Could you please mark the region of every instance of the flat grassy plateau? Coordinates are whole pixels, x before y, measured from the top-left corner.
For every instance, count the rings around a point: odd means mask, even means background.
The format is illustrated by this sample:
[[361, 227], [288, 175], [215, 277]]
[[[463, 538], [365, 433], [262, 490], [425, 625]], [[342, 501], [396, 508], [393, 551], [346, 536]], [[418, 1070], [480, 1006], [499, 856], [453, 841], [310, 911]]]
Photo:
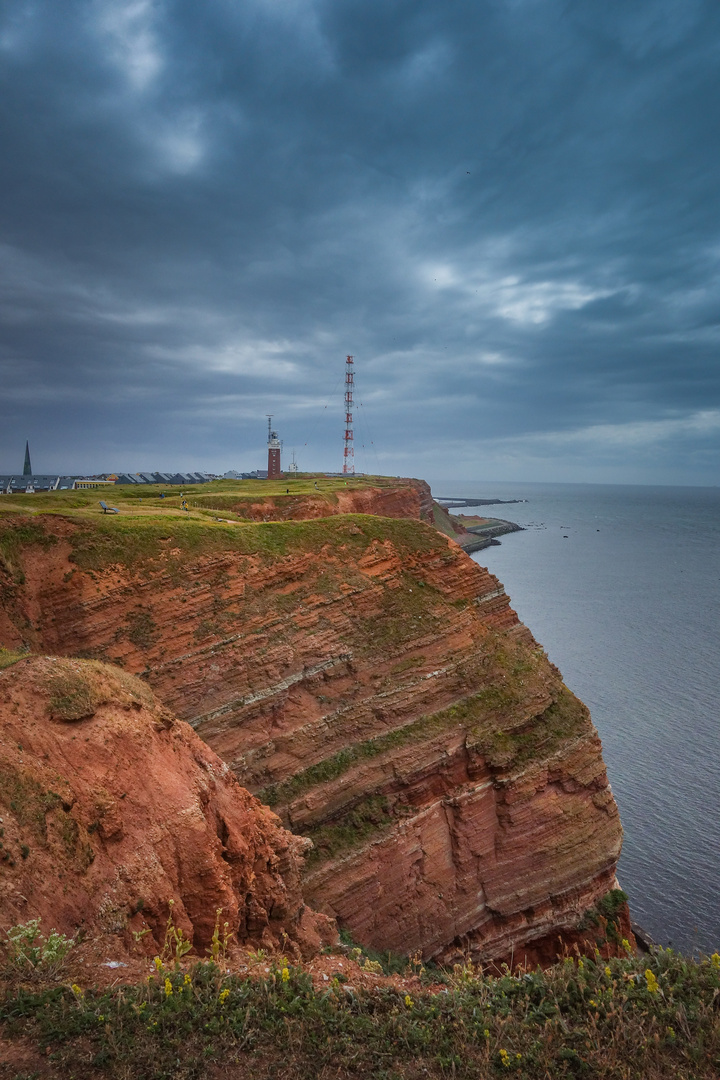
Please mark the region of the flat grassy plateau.
[[155, 485], [118, 485], [105, 489], [43, 492], [0, 496], [0, 513], [56, 512], [76, 516], [104, 514], [99, 505], [101, 500], [125, 513], [144, 515], [157, 513], [184, 516], [186, 512], [181, 509], [181, 496], [185, 497], [190, 509], [189, 516], [213, 514], [213, 502], [217, 499], [217, 509], [223, 512], [230, 502], [260, 502], [267, 499], [292, 500], [302, 496], [324, 499], [329, 507], [335, 505], [339, 492], [378, 488], [393, 489], [403, 482], [394, 478], [366, 476], [347, 479], [300, 474], [297, 478], [285, 477], [278, 481], [255, 480], [219, 480], [204, 484], [184, 487]]

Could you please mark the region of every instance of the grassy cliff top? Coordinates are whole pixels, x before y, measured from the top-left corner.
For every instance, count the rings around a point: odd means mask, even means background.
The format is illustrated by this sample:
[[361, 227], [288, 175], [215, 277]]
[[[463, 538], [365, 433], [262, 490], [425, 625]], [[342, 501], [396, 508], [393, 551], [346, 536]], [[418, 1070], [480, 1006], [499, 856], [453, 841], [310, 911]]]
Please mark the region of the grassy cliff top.
[[[305, 477], [278, 481], [217, 481], [186, 489], [118, 486], [109, 491], [98, 489], [0, 497], [0, 554], [8, 564], [16, 561], [22, 550], [36, 544], [48, 548], [63, 534], [72, 545], [71, 559], [80, 569], [99, 570], [116, 564], [130, 568], [161, 557], [166, 561], [228, 551], [272, 557], [344, 547], [363, 552], [371, 542], [388, 540], [404, 551], [427, 551], [445, 548], [435, 530], [412, 518], [387, 518], [369, 514], [335, 514], [338, 491], [403, 488], [414, 481], [383, 477], [341, 478]], [[246, 521], [224, 508], [229, 504], [270, 500], [277, 506], [307, 496], [327, 502], [327, 516], [264, 521]], [[106, 515], [100, 506], [100, 499], [121, 512]], [[181, 494], [186, 498], [189, 510], [181, 509]]]
[[[217, 522], [201, 514], [187, 514], [153, 510], [146, 515], [105, 516], [73, 514], [78, 526], [68, 537], [72, 548], [70, 559], [80, 570], [101, 570], [115, 565], [132, 569], [159, 558], [169, 562], [225, 552], [274, 558], [297, 553], [345, 549], [361, 554], [374, 541], [390, 541], [400, 552], [445, 551], [445, 543], [434, 529], [415, 520], [380, 518], [373, 515], [345, 515], [297, 521], [247, 522], [232, 524]], [[38, 545], [46, 548], [58, 542], [53, 530], [54, 518], [7, 515], [0, 519], [0, 554], [8, 565], [16, 562], [23, 549]]]
[[414, 483], [406, 479], [378, 476], [325, 477], [321, 475], [299, 474], [295, 477], [286, 476], [279, 480], [217, 480], [205, 484], [183, 487], [176, 485], [118, 485], [100, 489], [49, 492], [0, 496], [0, 516], [18, 511], [69, 514], [73, 516], [102, 515], [100, 500], [119, 509], [122, 514], [145, 515], [160, 510], [165, 514], [184, 514], [180, 507], [181, 495], [185, 496], [192, 512], [207, 507], [217, 498], [222, 506], [234, 501], [291, 500], [301, 496], [321, 497], [333, 506], [339, 492], [377, 488], [389, 489]]

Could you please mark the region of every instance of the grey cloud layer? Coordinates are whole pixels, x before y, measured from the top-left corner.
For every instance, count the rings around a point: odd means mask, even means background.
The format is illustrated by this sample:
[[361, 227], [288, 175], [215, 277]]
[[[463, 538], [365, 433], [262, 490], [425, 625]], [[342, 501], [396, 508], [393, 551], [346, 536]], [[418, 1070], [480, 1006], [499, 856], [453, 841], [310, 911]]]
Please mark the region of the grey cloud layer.
[[9, 1], [0, 22], [0, 87], [4, 151], [0, 171], [0, 470], [12, 468], [28, 436], [44, 469], [207, 467], [261, 464], [263, 413], [271, 411], [306, 467], [338, 467], [341, 366], [346, 350], [358, 357], [360, 465], [394, 471], [461, 471], [465, 476], [715, 482], [720, 440], [720, 388], [718, 374], [718, 202], [720, 13], [714, 3], [686, 0], [611, 3], [523, 0], [439, 4], [425, 0], [153, 2], [149, 0]]

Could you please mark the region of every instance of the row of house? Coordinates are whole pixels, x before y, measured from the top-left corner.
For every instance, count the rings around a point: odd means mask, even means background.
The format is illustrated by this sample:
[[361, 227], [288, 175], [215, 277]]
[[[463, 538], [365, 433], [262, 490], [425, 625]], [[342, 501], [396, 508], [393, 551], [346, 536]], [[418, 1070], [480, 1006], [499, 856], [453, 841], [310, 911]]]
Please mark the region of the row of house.
[[216, 475], [203, 472], [178, 473], [172, 474], [157, 472], [144, 472], [132, 474], [117, 474], [114, 483], [130, 485], [141, 484], [180, 485], [187, 486], [206, 483], [216, 479]]
[[165, 486], [177, 485], [188, 486], [206, 483], [216, 478], [213, 474], [196, 472], [170, 474], [157, 472], [153, 473], [119, 474], [104, 474], [92, 477], [82, 476], [73, 476], [13, 474], [0, 475], [0, 494], [38, 493], [51, 491], [112, 488], [117, 484], [137, 485], [158, 484]]
[[0, 494], [31, 493], [60, 490], [71, 490], [85, 486], [94, 487], [113, 486], [113, 482], [102, 479], [86, 479], [73, 476], [41, 475], [16, 475], [0, 475]]
[[[193, 472], [172, 474], [160, 472], [143, 472], [139, 473], [103, 474], [95, 476], [77, 476], [0, 474], [0, 494], [31, 493], [61, 490], [74, 490], [110, 487], [116, 485], [138, 485], [187, 486], [202, 484], [220, 478], [216, 475], [204, 472]], [[231, 469], [223, 475], [225, 479], [267, 479], [268, 471], [260, 469], [249, 472], [240, 472]]]
[[249, 472], [239, 472], [235, 470], [230, 470], [223, 474], [224, 479], [268, 479], [268, 470], [256, 470]]

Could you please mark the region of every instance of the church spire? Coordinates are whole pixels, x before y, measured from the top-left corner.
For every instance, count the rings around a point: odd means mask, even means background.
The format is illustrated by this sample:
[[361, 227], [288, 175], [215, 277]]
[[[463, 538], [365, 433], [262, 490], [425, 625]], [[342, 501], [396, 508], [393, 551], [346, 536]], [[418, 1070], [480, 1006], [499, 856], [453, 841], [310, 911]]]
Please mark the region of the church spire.
[[29, 449], [29, 442], [26, 441], [25, 459], [24, 460], [23, 476], [32, 476], [32, 470]]

